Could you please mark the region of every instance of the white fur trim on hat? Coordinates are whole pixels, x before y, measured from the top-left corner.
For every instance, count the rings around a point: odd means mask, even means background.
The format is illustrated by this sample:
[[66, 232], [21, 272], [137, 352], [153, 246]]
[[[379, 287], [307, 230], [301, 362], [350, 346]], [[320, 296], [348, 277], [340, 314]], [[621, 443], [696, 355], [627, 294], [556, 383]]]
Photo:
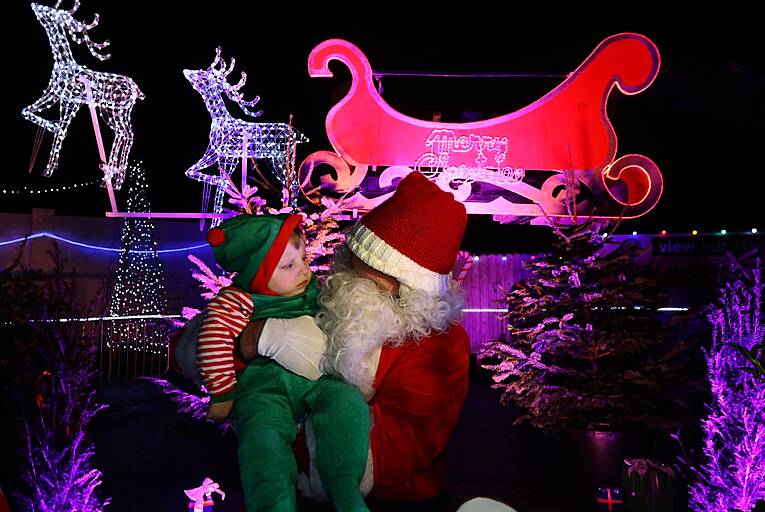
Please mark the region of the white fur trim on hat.
[[432, 295], [439, 295], [449, 287], [450, 275], [446, 274], [439, 274], [420, 265], [387, 243], [361, 222], [351, 228], [346, 236], [346, 244], [352, 253], [369, 266], [387, 275], [394, 277], [403, 285], [426, 292]]

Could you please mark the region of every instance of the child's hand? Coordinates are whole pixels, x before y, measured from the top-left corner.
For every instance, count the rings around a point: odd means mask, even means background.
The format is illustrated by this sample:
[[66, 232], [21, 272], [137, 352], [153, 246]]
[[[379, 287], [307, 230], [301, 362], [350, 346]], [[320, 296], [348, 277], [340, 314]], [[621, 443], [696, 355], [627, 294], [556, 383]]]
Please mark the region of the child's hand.
[[233, 400], [230, 400], [222, 402], [216, 403], [212, 403], [209, 405], [207, 417], [210, 419], [218, 420], [222, 420], [227, 418], [231, 413], [233, 405]]
[[238, 354], [243, 363], [247, 364], [256, 358], [259, 353], [259, 341], [266, 319], [256, 319], [249, 322], [236, 341]]

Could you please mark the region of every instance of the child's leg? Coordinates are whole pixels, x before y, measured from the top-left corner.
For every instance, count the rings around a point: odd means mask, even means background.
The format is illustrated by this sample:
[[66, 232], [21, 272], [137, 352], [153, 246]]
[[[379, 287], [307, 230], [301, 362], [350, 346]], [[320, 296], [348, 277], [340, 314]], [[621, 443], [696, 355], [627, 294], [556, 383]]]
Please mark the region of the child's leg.
[[261, 360], [250, 364], [241, 375], [236, 389], [235, 406], [235, 415], [238, 427], [238, 454], [241, 478], [247, 511], [296, 512], [295, 490], [297, 469], [291, 446], [297, 433], [295, 417], [303, 411], [301, 398], [312, 383], [290, 373], [271, 361]]
[[369, 421], [369, 407], [357, 390], [348, 384], [335, 378], [325, 376], [315, 383], [313, 389], [306, 394], [306, 402], [310, 409], [317, 443], [317, 468], [326, 492], [333, 502], [338, 512], [356, 512], [368, 510], [359, 489], [359, 485], [367, 464], [370, 428]]

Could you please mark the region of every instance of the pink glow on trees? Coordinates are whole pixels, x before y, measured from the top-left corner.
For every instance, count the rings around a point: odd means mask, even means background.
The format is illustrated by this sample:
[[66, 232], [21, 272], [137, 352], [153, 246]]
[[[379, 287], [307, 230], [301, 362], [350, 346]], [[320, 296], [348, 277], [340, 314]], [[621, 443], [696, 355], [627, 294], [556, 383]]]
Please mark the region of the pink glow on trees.
[[705, 436], [703, 450], [705, 463], [692, 471], [698, 479], [690, 490], [690, 506], [698, 512], [728, 512], [732, 510], [749, 511], [753, 509], [757, 500], [765, 500], [765, 376], [749, 370], [750, 362], [734, 345], [750, 351], [762, 350], [764, 327], [762, 321], [762, 294], [761, 267], [759, 263], [749, 276], [740, 275], [723, 289], [720, 302], [708, 317], [713, 329], [711, 347], [705, 352], [712, 397], [707, 416], [702, 423]]

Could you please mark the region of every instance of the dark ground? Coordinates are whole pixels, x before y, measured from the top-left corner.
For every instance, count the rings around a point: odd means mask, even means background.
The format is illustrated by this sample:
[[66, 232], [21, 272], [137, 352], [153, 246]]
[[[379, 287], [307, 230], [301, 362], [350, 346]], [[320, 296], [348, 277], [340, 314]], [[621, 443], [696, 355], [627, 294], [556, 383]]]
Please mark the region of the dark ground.
[[[447, 452], [447, 467], [443, 494], [432, 501], [411, 503], [369, 500], [370, 510], [379, 512], [396, 511], [455, 511], [461, 503], [477, 496], [486, 496], [506, 502], [521, 512], [598, 511], [592, 487], [603, 464], [598, 462], [599, 450], [583, 454], [572, 448], [571, 438], [564, 435], [545, 435], [532, 427], [511, 425], [520, 412], [499, 405], [499, 391], [491, 389], [487, 373], [474, 367], [471, 371], [471, 389]], [[174, 404], [150, 381], [136, 380], [105, 385], [100, 398], [110, 406], [94, 420], [92, 431], [96, 447], [96, 466], [104, 472], [103, 493], [112, 497], [109, 512], [163, 510], [184, 510], [187, 502], [182, 490], [200, 485], [205, 476], [214, 479], [226, 493], [226, 499], [215, 506], [215, 512], [243, 512], [243, 501], [238, 475], [235, 433], [222, 434], [216, 426], [202, 423], [177, 412]], [[651, 456], [668, 464], [673, 456], [667, 442], [641, 442], [631, 439], [625, 442], [626, 456]], [[301, 510], [316, 512], [332, 511], [332, 507], [326, 504], [303, 503]], [[615, 439], [606, 434], [606, 444]]]

